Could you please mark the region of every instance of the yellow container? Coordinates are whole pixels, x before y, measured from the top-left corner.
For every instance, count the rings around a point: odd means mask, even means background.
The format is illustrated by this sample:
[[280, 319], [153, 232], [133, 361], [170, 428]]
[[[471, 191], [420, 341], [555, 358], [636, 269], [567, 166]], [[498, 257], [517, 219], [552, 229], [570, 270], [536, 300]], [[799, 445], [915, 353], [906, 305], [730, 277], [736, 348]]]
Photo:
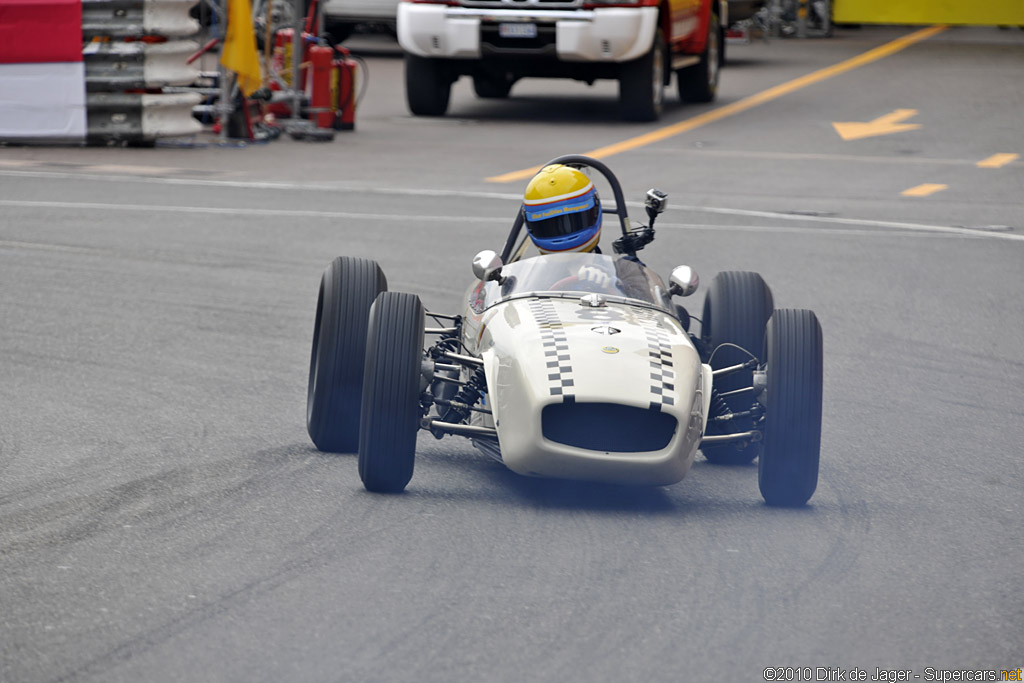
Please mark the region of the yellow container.
[[837, 23], [920, 24], [1001, 25], [1024, 26], [1024, 0], [833, 0], [833, 21]]

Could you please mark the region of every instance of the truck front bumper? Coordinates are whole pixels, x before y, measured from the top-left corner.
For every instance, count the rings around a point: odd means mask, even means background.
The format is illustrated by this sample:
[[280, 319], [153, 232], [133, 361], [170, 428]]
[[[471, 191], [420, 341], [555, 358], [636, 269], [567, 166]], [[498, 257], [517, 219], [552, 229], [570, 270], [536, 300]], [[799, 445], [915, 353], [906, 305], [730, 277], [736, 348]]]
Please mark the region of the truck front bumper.
[[[457, 59], [480, 59], [490, 54], [512, 57], [518, 54], [524, 56], [555, 56], [565, 62], [627, 62], [641, 57], [651, 49], [657, 28], [658, 12], [656, 7], [612, 8], [576, 10], [478, 9], [402, 2], [398, 11], [398, 36], [400, 45], [406, 52], [422, 57]], [[494, 26], [513, 23], [534, 24], [540, 36], [554, 34], [553, 46], [522, 41], [523, 47], [517, 47], [517, 39], [512, 38], [496, 43], [487, 42], [481, 35], [497, 35]]]

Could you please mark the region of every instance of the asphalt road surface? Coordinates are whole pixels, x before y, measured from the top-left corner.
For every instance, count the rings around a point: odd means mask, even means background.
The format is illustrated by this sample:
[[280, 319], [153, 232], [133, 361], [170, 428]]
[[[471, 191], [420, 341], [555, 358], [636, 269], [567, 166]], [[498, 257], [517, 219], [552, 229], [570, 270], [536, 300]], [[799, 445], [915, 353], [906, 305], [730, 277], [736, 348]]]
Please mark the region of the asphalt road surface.
[[[1024, 308], [1024, 136], [1024, 31], [965, 27], [928, 35], [874, 61], [847, 62], [915, 32], [912, 28], [839, 29], [835, 38], [731, 45], [718, 102], [698, 107], [671, 102], [659, 124], [621, 124], [612, 83], [520, 82], [509, 101], [475, 100], [468, 81], [457, 84], [448, 118], [411, 118], [404, 106], [401, 56], [377, 41], [363, 47], [371, 77], [355, 131], [324, 144], [283, 141], [240, 148], [196, 142], [152, 149], [0, 147], [0, 677], [1, 681], [759, 681], [768, 667], [795, 667], [777, 680], [818, 675], [817, 667], [901, 670], [936, 681], [943, 670], [1009, 670], [1024, 666], [1024, 413]], [[384, 267], [392, 290], [417, 292], [431, 310], [457, 313], [475, 252], [501, 246], [527, 179], [520, 172], [555, 156], [602, 150], [633, 201], [654, 185], [669, 193], [671, 202], [645, 260], [665, 276], [680, 262], [693, 266], [707, 282], [720, 270], [759, 270], [773, 289], [777, 306], [815, 309], [825, 334], [824, 424], [819, 488], [806, 509], [769, 509], [758, 495], [756, 467], [721, 467], [699, 458], [686, 480], [672, 487], [639, 489], [521, 478], [456, 438], [420, 437], [415, 476], [402, 496], [364, 493], [353, 456], [318, 453], [305, 433], [305, 391], [317, 288], [322, 269], [337, 254], [373, 257]], [[879, 121], [919, 126], [845, 141], [832, 123]], [[686, 304], [699, 314], [704, 286]]]

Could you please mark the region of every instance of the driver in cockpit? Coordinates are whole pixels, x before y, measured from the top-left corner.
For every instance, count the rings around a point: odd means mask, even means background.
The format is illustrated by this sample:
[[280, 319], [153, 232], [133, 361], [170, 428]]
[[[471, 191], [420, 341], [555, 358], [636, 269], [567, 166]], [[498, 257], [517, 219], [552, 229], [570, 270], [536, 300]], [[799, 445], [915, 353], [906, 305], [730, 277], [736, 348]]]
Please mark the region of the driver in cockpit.
[[[553, 164], [545, 167], [532, 178], [524, 193], [523, 207], [524, 221], [530, 238], [541, 254], [556, 254], [589, 252], [600, 254], [599, 242], [602, 224], [602, 211], [599, 196], [591, 180], [581, 170], [561, 164]], [[572, 272], [564, 272], [549, 283], [554, 289], [565, 289], [634, 296], [645, 300], [649, 295], [648, 283], [636, 263], [616, 261], [614, 268], [599, 262], [584, 265]]]
[[[580, 252], [600, 253], [599, 244], [602, 222], [601, 203], [595, 187], [588, 177], [578, 169], [560, 164], [554, 164], [545, 167], [532, 178], [525, 191], [522, 209], [528, 234], [541, 254]], [[578, 278], [579, 289], [599, 291], [611, 288], [615, 275], [596, 265], [584, 265], [568, 276]]]

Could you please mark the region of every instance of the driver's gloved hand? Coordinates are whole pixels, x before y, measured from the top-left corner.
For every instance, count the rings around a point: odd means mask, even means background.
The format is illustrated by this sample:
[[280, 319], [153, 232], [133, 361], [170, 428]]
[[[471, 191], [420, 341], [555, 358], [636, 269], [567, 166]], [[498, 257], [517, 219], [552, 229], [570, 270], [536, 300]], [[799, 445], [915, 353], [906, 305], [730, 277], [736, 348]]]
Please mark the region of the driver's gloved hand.
[[612, 283], [611, 276], [598, 267], [586, 265], [579, 268], [577, 275], [580, 282], [590, 284], [600, 289], [606, 289], [610, 287]]

